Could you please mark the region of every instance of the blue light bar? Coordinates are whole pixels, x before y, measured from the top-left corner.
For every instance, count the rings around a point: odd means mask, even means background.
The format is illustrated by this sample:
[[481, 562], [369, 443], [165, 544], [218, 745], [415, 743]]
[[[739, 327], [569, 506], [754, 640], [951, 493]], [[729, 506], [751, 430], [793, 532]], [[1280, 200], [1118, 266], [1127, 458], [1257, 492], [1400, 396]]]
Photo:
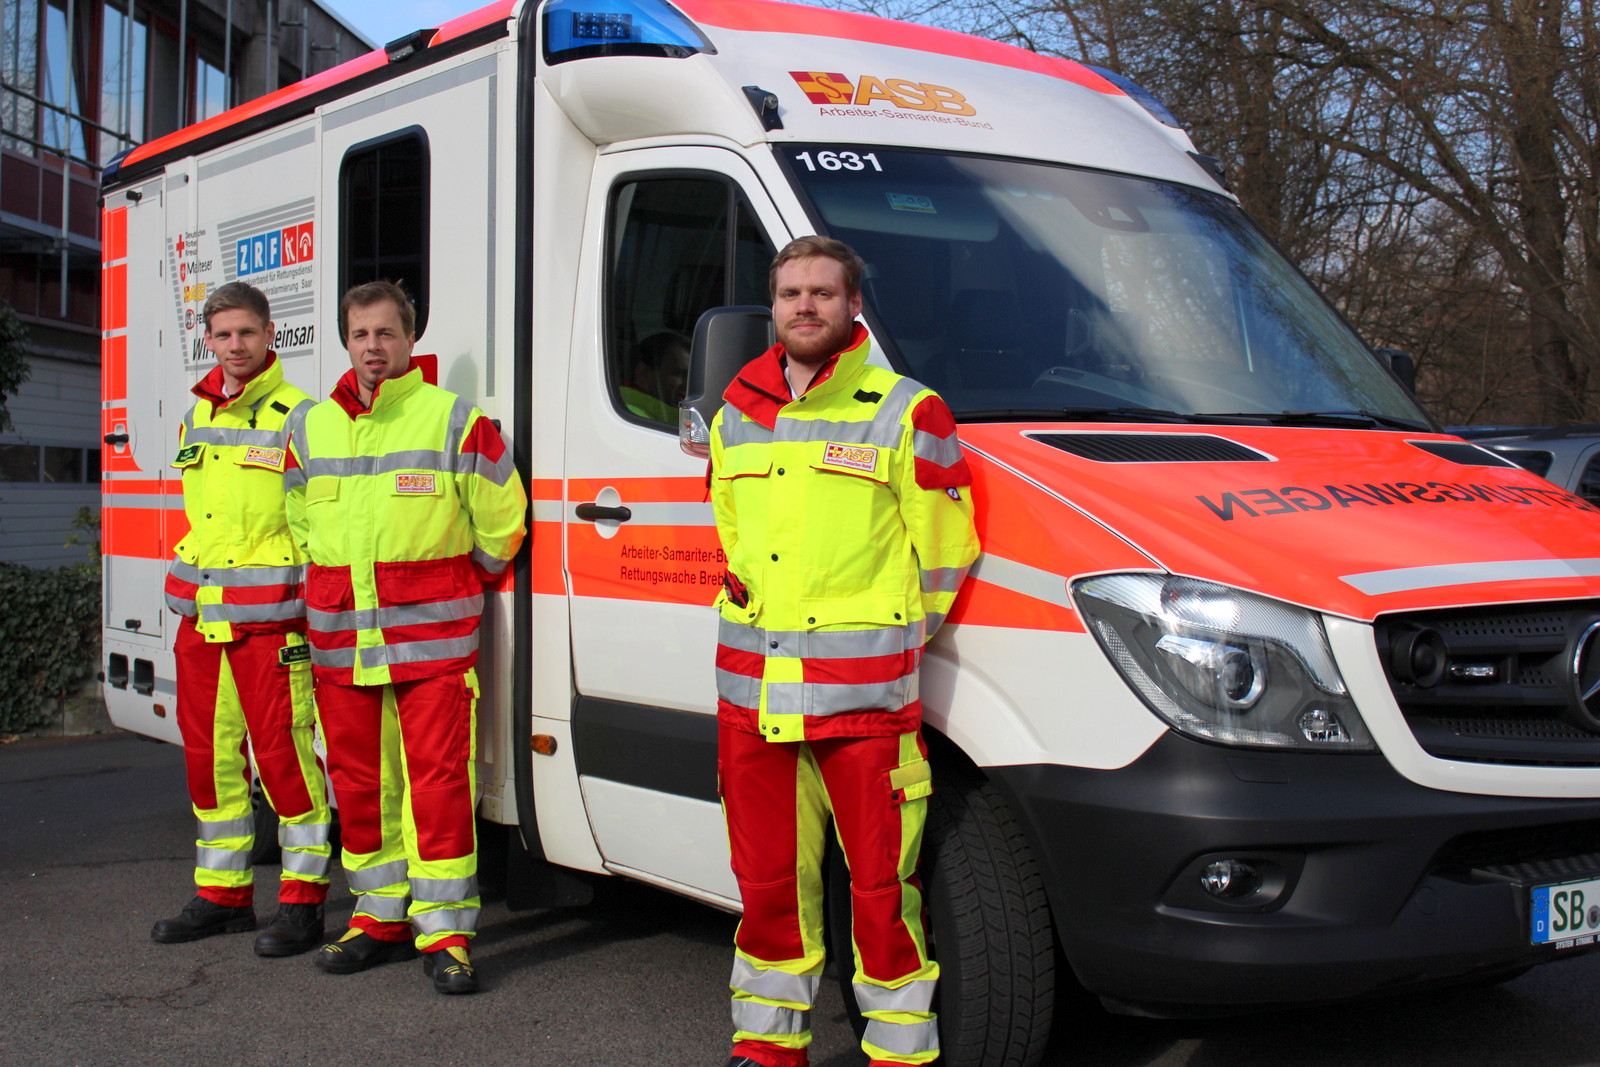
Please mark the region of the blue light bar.
[[591, 57], [625, 55], [682, 58], [696, 54], [715, 54], [716, 49], [692, 22], [664, 0], [549, 0], [543, 11], [544, 57], [549, 64]]

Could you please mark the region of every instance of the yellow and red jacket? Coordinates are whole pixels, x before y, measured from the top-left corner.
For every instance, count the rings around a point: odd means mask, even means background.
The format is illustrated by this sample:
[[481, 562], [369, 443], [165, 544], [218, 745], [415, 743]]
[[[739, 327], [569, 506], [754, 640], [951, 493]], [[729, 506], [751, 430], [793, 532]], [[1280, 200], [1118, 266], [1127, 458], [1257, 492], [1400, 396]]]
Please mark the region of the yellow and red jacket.
[[968, 470], [949, 409], [938, 395], [918, 382], [865, 362], [871, 345], [859, 323], [849, 347], [832, 358], [803, 396], [790, 399], [780, 344], [745, 366], [730, 385], [712, 427], [711, 497], [730, 574], [715, 603], [721, 616], [717, 664], [720, 720], [773, 741], [899, 734], [918, 728], [921, 716], [917, 671], [924, 645], [948, 613], [966, 573], [979, 554]]
[[290, 525], [307, 558], [306, 595], [312, 662], [322, 676], [341, 684], [376, 685], [463, 672], [476, 664], [484, 582], [502, 574], [525, 537], [526, 494], [500, 433], [478, 408], [459, 396], [425, 382], [415, 366], [405, 376], [379, 383], [368, 409], [359, 398], [354, 370], [342, 377], [329, 400], [317, 404], [292, 424], [290, 467], [287, 477]]
[[183, 497], [190, 530], [176, 546], [165, 584], [166, 603], [175, 613], [195, 618], [196, 629], [210, 642], [228, 642], [243, 634], [303, 630], [305, 610], [302, 589], [304, 559], [288, 527], [285, 505], [284, 473], [288, 459], [288, 421], [293, 413], [305, 414], [312, 402], [306, 393], [283, 380], [282, 366], [272, 352], [264, 365], [236, 396], [223, 396], [221, 367], [214, 368], [191, 390], [198, 399], [185, 416], [179, 432], [179, 450], [171, 466], [182, 471]]

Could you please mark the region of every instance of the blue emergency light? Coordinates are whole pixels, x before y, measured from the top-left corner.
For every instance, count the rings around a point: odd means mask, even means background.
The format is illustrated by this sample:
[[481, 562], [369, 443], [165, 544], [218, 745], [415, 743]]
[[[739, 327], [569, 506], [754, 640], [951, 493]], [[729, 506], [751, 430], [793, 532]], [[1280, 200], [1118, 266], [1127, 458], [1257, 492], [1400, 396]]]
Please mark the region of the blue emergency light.
[[681, 58], [702, 53], [715, 55], [716, 49], [690, 20], [663, 0], [550, 0], [543, 12], [545, 62], [552, 64], [583, 58], [624, 55]]

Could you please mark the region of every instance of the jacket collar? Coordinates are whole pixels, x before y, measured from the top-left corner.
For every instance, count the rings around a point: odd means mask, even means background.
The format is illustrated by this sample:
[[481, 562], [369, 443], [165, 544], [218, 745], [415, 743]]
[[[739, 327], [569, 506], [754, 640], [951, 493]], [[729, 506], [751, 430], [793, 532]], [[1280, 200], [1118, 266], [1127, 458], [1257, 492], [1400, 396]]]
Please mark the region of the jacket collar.
[[[779, 342], [739, 370], [722, 397], [746, 416], [769, 429], [774, 428], [779, 410], [792, 401], [784, 371], [786, 362], [784, 346]], [[805, 395], [825, 395], [836, 391], [854, 379], [870, 354], [870, 340], [864, 326], [856, 321], [849, 346], [829, 358], [807, 389]]]
[[330, 396], [352, 419], [363, 415], [380, 412], [396, 405], [423, 383], [422, 370], [414, 363], [409, 370], [400, 377], [379, 382], [373, 393], [372, 404], [370, 408], [363, 403], [360, 396], [356, 373], [353, 368], [340, 378]]
[[212, 368], [190, 391], [199, 399], [212, 404], [213, 414], [242, 401], [247, 405], [253, 405], [283, 382], [283, 371], [275, 352], [269, 350], [266, 361], [240, 391], [232, 396], [224, 396], [222, 389], [223, 383], [223, 371], [220, 364]]

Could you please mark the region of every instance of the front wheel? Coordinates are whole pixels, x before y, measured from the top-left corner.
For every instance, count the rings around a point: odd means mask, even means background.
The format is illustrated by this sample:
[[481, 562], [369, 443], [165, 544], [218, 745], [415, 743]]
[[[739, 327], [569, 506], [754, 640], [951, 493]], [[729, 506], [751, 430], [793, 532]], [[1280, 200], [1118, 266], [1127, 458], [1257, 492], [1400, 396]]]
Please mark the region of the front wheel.
[[[941, 972], [936, 1002], [942, 1051], [939, 1063], [952, 1067], [1035, 1067], [1042, 1059], [1050, 1033], [1054, 1006], [1055, 966], [1051, 921], [1042, 878], [1017, 821], [996, 787], [972, 769], [935, 755], [935, 793], [931, 798], [921, 863], [931, 948]], [[829, 868], [828, 939], [848, 1014], [859, 1036], [864, 1027], [852, 990], [848, 873], [835, 848]]]

